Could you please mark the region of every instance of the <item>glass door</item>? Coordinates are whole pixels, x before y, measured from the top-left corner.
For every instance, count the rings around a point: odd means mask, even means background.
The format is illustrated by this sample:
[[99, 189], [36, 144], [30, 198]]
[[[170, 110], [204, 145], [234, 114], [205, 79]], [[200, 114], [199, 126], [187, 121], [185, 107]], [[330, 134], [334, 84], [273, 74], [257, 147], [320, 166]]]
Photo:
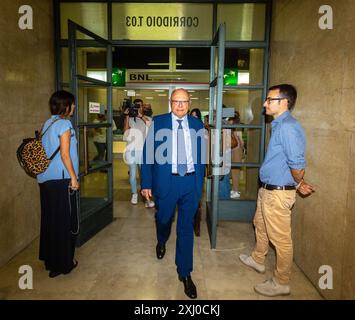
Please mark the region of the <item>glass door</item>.
[[217, 230], [217, 225], [219, 217], [219, 193], [221, 170], [224, 164], [221, 161], [221, 155], [222, 151], [221, 147], [222, 129], [222, 114], [223, 94], [224, 72], [225, 42], [225, 24], [221, 24], [218, 29], [211, 44], [210, 82], [209, 103], [209, 116], [208, 120], [209, 126], [209, 160], [207, 172], [207, 201], [206, 205], [207, 213], [207, 222], [210, 239], [211, 248], [216, 248]]
[[[112, 135], [112, 86], [111, 82], [112, 72], [112, 51], [111, 44], [106, 40], [73, 22], [68, 19], [69, 69], [70, 90], [76, 96], [76, 108], [73, 123], [78, 138], [80, 189], [77, 200], [80, 214], [80, 232], [77, 244], [80, 246], [113, 220]], [[93, 69], [106, 70], [105, 75], [102, 80], [91, 76]]]

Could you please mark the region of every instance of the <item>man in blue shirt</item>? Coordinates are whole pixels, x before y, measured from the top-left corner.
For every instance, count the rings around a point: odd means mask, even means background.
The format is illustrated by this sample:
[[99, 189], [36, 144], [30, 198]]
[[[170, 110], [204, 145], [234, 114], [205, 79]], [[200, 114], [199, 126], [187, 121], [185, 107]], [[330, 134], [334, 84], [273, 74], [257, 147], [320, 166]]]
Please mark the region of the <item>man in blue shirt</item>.
[[255, 291], [266, 296], [289, 295], [290, 291], [289, 281], [293, 259], [293, 247], [291, 235], [291, 210], [296, 200], [296, 191], [305, 196], [311, 194], [314, 190], [312, 186], [305, 182], [304, 178], [305, 170], [305, 137], [304, 130], [295, 118], [290, 113], [294, 108], [297, 97], [297, 91], [291, 84], [281, 84], [270, 88], [264, 104], [266, 114], [273, 117], [271, 137], [265, 158], [260, 170], [261, 187], [258, 194], [257, 205], [254, 221], [256, 236], [256, 245], [251, 255], [241, 254], [240, 259], [244, 264], [261, 273], [265, 272], [264, 262], [269, 246], [269, 240], [276, 248], [276, 266], [273, 277], [254, 287]]

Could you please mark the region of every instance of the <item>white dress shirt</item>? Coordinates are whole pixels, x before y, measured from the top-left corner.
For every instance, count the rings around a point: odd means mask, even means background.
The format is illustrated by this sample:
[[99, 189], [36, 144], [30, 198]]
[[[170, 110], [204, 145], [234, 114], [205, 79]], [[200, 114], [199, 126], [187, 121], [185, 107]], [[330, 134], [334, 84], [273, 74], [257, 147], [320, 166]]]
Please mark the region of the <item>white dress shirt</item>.
[[176, 174], [177, 172], [177, 133], [179, 125], [179, 122], [176, 120], [183, 120], [181, 124], [183, 128], [184, 132], [185, 145], [187, 161], [187, 173], [194, 172], [194, 162], [192, 154], [192, 149], [190, 133], [187, 115], [186, 115], [182, 118], [177, 117], [175, 114], [171, 113], [172, 117], [172, 127], [173, 131], [172, 138], [172, 173]]

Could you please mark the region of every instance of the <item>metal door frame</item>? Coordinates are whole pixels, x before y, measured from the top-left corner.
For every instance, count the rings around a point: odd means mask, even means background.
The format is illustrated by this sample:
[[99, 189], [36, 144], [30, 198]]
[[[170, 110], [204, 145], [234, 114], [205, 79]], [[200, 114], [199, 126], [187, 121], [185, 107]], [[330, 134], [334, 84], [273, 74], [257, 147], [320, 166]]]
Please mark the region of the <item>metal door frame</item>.
[[[209, 234], [210, 238], [211, 248], [216, 248], [217, 227], [219, 208], [219, 177], [218, 173], [220, 168], [219, 158], [220, 152], [220, 142], [222, 130], [222, 115], [223, 93], [224, 69], [225, 45], [225, 25], [224, 23], [219, 26], [211, 44], [210, 67], [210, 82], [209, 117], [209, 121], [210, 131], [214, 129], [213, 142], [210, 133], [209, 146], [209, 153], [212, 154], [212, 144], [214, 148], [213, 158], [210, 157], [211, 163], [207, 165], [212, 166], [210, 171], [211, 175], [207, 177], [207, 191], [206, 216]], [[215, 68], [216, 50], [218, 50], [218, 71], [216, 75]], [[213, 111], [216, 111], [216, 119], [215, 124], [213, 121]]]
[[[226, 29], [225, 24], [220, 24], [211, 44], [210, 91], [209, 125], [214, 131], [213, 141], [210, 141], [210, 155], [213, 143], [214, 151], [212, 162], [210, 165], [210, 175], [207, 180], [206, 215], [211, 247], [212, 249], [216, 248], [217, 240], [217, 229], [218, 221], [223, 220], [233, 220], [249, 222], [252, 221], [255, 212], [256, 200], [219, 200], [219, 174], [220, 168], [223, 163], [219, 163], [219, 157], [221, 153], [221, 147], [222, 129], [228, 129], [245, 128], [260, 129], [261, 133], [259, 149], [259, 162], [231, 162], [231, 169], [244, 167], [249, 168], [259, 168], [263, 160], [265, 145], [265, 118], [263, 115], [260, 124], [250, 125], [241, 124], [235, 125], [227, 125], [222, 123], [223, 90], [228, 88], [231, 89], [256, 89], [254, 88], [263, 89], [263, 95], [265, 98], [266, 92], [267, 75], [268, 67], [266, 60], [268, 56], [268, 51], [265, 52], [264, 61], [264, 84], [255, 86], [251, 85], [243, 86], [239, 85], [235, 86], [224, 86], [223, 76], [224, 76], [225, 39]], [[215, 58], [218, 49], [218, 73], [215, 72]], [[216, 111], [216, 123], [213, 122], [213, 111]], [[268, 35], [270, 30], [266, 30]]]
[[[78, 138], [78, 151], [80, 146], [79, 131], [82, 127], [84, 131], [85, 168], [84, 173], [79, 174], [79, 179], [93, 172], [104, 169], [107, 170], [108, 180], [108, 200], [105, 204], [93, 209], [87, 219], [82, 219], [81, 204], [80, 193], [77, 193], [77, 200], [80, 219], [80, 233], [78, 238], [77, 245], [80, 246], [113, 220], [113, 181], [112, 158], [113, 158], [112, 149], [112, 84], [110, 79], [112, 78], [112, 46], [111, 42], [95, 34], [72, 21], [68, 19], [68, 34], [69, 56], [69, 71], [70, 81], [69, 85], [70, 89], [78, 101], [79, 93], [79, 81], [84, 81], [92, 87], [98, 86], [107, 88], [107, 123], [103, 124], [83, 123], [79, 123], [79, 106], [75, 110], [74, 117], [72, 120], [75, 131]], [[106, 57], [107, 68], [107, 81], [102, 81], [78, 74], [77, 69], [77, 31], [88, 36], [107, 49]], [[107, 156], [107, 163], [92, 169], [88, 168], [87, 153], [87, 141], [86, 137], [87, 129], [105, 127], [107, 128], [107, 144], [106, 148]]]

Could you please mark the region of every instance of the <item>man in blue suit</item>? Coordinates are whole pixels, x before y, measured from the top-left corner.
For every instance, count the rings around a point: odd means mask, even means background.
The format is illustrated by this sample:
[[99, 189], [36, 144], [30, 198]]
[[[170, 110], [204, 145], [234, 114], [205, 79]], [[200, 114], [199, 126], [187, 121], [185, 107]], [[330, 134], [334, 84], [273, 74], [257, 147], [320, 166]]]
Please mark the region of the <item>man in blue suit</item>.
[[188, 92], [184, 89], [177, 89], [172, 92], [170, 102], [172, 112], [154, 117], [153, 122], [148, 133], [143, 152], [143, 157], [141, 169], [141, 194], [148, 200], [154, 195], [156, 203], [156, 223], [157, 239], [156, 252], [158, 260], [165, 256], [165, 245], [169, 237], [176, 206], [178, 206], [176, 252], [175, 264], [176, 262], [179, 280], [183, 282], [185, 294], [192, 299], [197, 298], [197, 291], [190, 274], [193, 269], [193, 232], [194, 218], [203, 189], [206, 148], [206, 143], [203, 123], [198, 119], [187, 115], [190, 105], [190, 98]]

